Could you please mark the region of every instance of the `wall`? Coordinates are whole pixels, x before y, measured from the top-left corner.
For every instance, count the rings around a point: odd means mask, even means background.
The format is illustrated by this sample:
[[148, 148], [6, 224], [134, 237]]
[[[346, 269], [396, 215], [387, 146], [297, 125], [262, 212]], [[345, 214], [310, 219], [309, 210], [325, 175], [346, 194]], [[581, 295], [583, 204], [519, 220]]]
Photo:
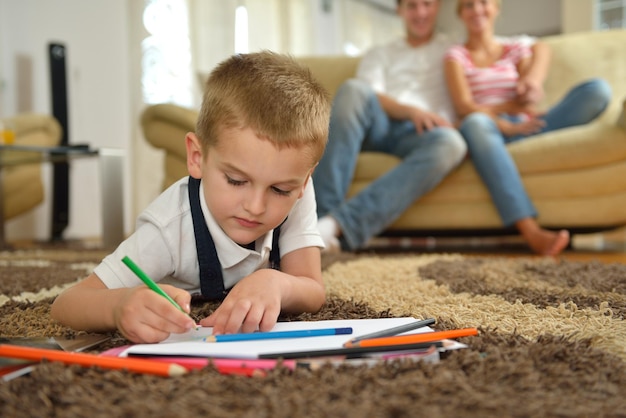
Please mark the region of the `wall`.
[[588, 31], [593, 29], [595, 24], [595, 17], [594, 13], [596, 0], [567, 0], [562, 2], [562, 28], [564, 33], [584, 31]]
[[[66, 62], [68, 90], [69, 137], [71, 143], [88, 143], [95, 147], [119, 148], [127, 151], [127, 174], [130, 170], [130, 145], [134, 120], [131, 114], [131, 65], [129, 60], [128, 29], [129, 9], [127, 0], [0, 0], [0, 75], [3, 85], [0, 98], [2, 117], [24, 110], [51, 114], [51, 103], [47, 51], [48, 42], [62, 42], [67, 48]], [[101, 236], [99, 170], [95, 158], [72, 163], [70, 170], [70, 223], [64, 234], [65, 238], [97, 237]], [[31, 213], [7, 222], [7, 239], [35, 238], [44, 240], [49, 238], [50, 188], [49, 184], [51, 171], [47, 166], [45, 173], [48, 193], [45, 203]], [[24, 81], [23, 74], [16, 69], [16, 62], [29, 61], [33, 75]], [[125, 199], [125, 214], [130, 213], [129, 189], [120, 191], [120, 197]], [[17, 83], [28, 83], [31, 88], [16, 89]], [[126, 215], [126, 231], [131, 223]]]
[[[500, 35], [510, 35], [525, 34], [539, 36], [556, 34], [561, 32], [561, 10], [562, 0], [502, 0], [501, 14], [496, 22], [496, 33]], [[439, 0], [442, 2], [440, 11], [439, 24], [441, 30], [450, 33], [459, 38], [463, 37], [464, 31], [456, 13], [457, 0]], [[582, 0], [565, 0], [564, 3], [576, 3]]]

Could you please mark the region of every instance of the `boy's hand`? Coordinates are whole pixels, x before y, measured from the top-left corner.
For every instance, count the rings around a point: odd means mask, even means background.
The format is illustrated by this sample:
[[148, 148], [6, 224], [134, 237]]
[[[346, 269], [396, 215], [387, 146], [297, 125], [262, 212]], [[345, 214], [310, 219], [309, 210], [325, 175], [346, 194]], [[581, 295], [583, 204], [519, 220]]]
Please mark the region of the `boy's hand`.
[[222, 303], [211, 315], [200, 321], [200, 325], [213, 327], [213, 334], [235, 333], [240, 332], [269, 331], [274, 327], [281, 310], [282, 295], [284, 282], [279, 276], [275, 270], [263, 269], [253, 273], [236, 284]]
[[[165, 298], [144, 286], [126, 289], [124, 293], [118, 300], [113, 309], [113, 319], [118, 330], [128, 339], [137, 343], [152, 343], [162, 341], [172, 333], [182, 333], [191, 329], [196, 325], [190, 317], [173, 305]], [[189, 313], [190, 294], [183, 290], [167, 285], [161, 285], [162, 289], [178, 303], [185, 311]]]

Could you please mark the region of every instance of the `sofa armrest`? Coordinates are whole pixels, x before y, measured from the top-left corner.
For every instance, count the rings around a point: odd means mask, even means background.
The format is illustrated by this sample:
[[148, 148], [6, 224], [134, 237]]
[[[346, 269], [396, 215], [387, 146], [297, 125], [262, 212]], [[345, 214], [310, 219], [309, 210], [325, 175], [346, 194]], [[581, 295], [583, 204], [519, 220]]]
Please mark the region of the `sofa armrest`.
[[149, 143], [156, 148], [163, 149], [165, 152], [186, 161], [186, 156], [185, 137], [187, 133], [195, 131], [198, 115], [197, 111], [172, 104], [157, 104], [146, 107], [141, 116], [141, 125], [144, 136]]
[[[1, 180], [2, 184], [4, 220], [0, 219], [0, 223], [26, 212], [40, 204], [44, 198], [44, 189], [41, 177], [41, 164], [36, 162], [31, 164], [23, 164], [4, 167]], [[62, 136], [62, 129], [58, 121], [51, 115], [30, 113], [22, 113], [7, 119], [12, 125], [15, 131], [15, 145], [49, 147], [60, 145]]]
[[62, 133], [62, 129], [58, 121], [52, 116], [43, 114], [27, 113], [23, 113], [7, 119], [13, 124], [15, 131], [15, 143], [20, 145], [37, 146], [56, 146], [60, 144]]
[[302, 56], [297, 58], [298, 62], [308, 67], [312, 74], [324, 87], [332, 98], [340, 85], [348, 79], [354, 77], [361, 57], [339, 56], [328, 55], [330, 56]]

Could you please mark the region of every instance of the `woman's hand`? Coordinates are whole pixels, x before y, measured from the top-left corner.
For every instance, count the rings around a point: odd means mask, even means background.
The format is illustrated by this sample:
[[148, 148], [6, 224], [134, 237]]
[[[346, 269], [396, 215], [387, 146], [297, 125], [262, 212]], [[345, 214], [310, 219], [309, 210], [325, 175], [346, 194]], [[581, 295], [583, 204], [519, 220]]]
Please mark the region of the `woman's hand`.
[[498, 127], [504, 136], [511, 137], [519, 135], [531, 135], [540, 132], [545, 125], [545, 121], [536, 117], [532, 117], [528, 119], [520, 122], [513, 122], [503, 119], [498, 119], [497, 122]]
[[517, 83], [516, 90], [518, 101], [523, 105], [537, 105], [544, 97], [545, 93], [543, 88], [543, 84], [539, 81], [527, 76], [520, 78]]

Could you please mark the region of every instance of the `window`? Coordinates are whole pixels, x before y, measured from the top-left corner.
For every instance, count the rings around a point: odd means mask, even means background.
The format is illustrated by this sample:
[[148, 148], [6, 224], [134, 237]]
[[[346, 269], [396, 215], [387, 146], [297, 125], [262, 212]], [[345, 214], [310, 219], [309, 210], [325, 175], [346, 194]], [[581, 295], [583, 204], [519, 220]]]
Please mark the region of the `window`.
[[248, 14], [247, 10], [245, 6], [241, 5], [242, 6], [238, 6], [235, 12], [235, 44], [234, 49], [236, 54], [244, 54], [249, 52], [248, 23]]
[[596, 28], [603, 30], [621, 28], [626, 28], [626, 0], [601, 0], [597, 2], [596, 24]]
[[193, 106], [192, 81], [192, 62], [189, 29], [189, 20], [187, 0], [145, 0], [145, 4], [143, 16], [143, 24], [148, 35], [142, 42], [142, 94], [144, 103], [150, 104], [170, 102], [183, 106]]

